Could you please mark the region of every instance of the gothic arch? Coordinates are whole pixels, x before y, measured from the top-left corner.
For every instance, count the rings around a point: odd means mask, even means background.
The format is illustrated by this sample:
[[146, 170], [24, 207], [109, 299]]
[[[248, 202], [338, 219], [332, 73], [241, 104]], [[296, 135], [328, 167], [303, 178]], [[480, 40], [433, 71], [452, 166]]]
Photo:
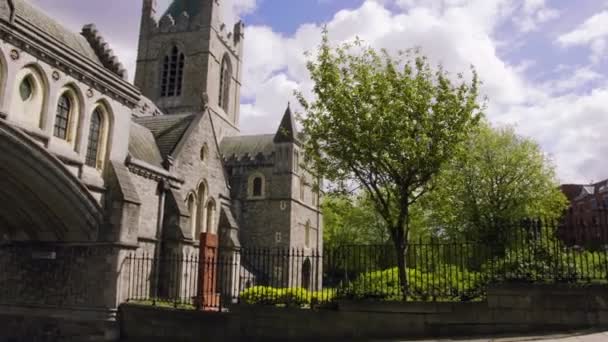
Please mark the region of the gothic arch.
[[206, 221], [207, 219], [206, 225], [205, 223], [206, 228], [205, 232], [211, 234], [216, 234], [218, 233], [216, 216], [217, 208], [216, 203], [214, 199], [210, 197], [207, 202], [205, 210], [206, 210]]
[[196, 233], [197, 217], [198, 200], [197, 195], [195, 191], [191, 191], [186, 198], [186, 203], [190, 217], [190, 234], [192, 235], [193, 241], [197, 239]]
[[225, 53], [221, 61], [220, 68], [220, 75], [219, 90], [218, 105], [223, 109], [226, 114], [228, 114], [230, 105], [230, 93], [233, 74], [233, 70], [232, 63], [228, 54], [229, 53]]
[[44, 117], [49, 95], [49, 84], [47, 76], [39, 65], [32, 63], [25, 66], [18, 71], [14, 82], [9, 115], [17, 119], [16, 120], [37, 128], [44, 129], [50, 118]]
[[83, 135], [82, 129], [84, 121], [84, 105], [85, 101], [81, 91], [73, 82], [71, 82], [66, 84], [61, 88], [56, 97], [54, 103], [54, 111], [51, 112], [54, 116], [52, 123], [54, 127], [53, 132], [55, 137], [57, 137], [56, 132], [58, 124], [57, 120], [61, 105], [60, 101], [63, 96], [67, 96], [70, 101], [70, 111], [67, 126], [67, 132], [65, 140], [72, 145], [72, 146], [76, 151], [81, 144], [81, 139]]
[[209, 188], [206, 180], [202, 179], [199, 183], [196, 189], [197, 197], [197, 201], [196, 222], [194, 228], [194, 236], [195, 240], [199, 239], [201, 233], [206, 231], [207, 217], [207, 213], [206, 202], [209, 191]]
[[6, 100], [5, 96], [6, 92], [7, 81], [8, 69], [8, 65], [4, 54], [2, 50], [0, 48], [0, 106], [2, 106]]
[[177, 42], [172, 42], [162, 47], [162, 53], [159, 57], [159, 86], [160, 84], [159, 93], [160, 97], [178, 97], [182, 95], [184, 72], [186, 60], [183, 45]]
[[266, 179], [264, 175], [260, 172], [255, 172], [249, 176], [247, 184], [247, 190], [248, 198], [253, 199], [260, 199], [265, 197], [266, 193]]
[[6, 123], [0, 120], [0, 144], [3, 148], [3, 153], [0, 153], [0, 200], [3, 204], [0, 208], [0, 221], [5, 224], [0, 229], [0, 235], [7, 232], [18, 240], [87, 242], [97, 241], [102, 215], [102, 210], [97, 202], [82, 183], [56, 158], [26, 134]]
[[88, 116], [88, 127], [85, 160], [85, 162], [89, 167], [93, 167], [99, 170], [103, 170], [110, 154], [112, 141], [113, 123], [113, 114], [109, 105], [106, 100], [99, 100], [93, 107]]

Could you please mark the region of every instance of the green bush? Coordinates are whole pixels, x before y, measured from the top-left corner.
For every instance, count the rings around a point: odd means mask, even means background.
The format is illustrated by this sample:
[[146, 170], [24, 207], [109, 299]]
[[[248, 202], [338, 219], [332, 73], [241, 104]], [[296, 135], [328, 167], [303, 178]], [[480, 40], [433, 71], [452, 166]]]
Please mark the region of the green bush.
[[566, 283], [589, 282], [606, 282], [608, 261], [606, 253], [581, 250], [563, 247], [560, 243], [543, 241], [544, 242], [529, 242], [525, 245], [507, 250], [504, 257], [486, 263], [483, 268], [484, 273], [493, 274], [493, 280], [498, 282], [503, 281], [515, 281], [539, 283], [550, 283], [557, 282]]
[[[480, 273], [463, 270], [455, 266], [442, 264], [436, 267], [434, 272], [424, 272], [419, 269], [407, 269], [408, 281], [408, 300], [429, 301], [449, 301], [454, 300], [467, 301], [481, 299], [486, 278]], [[399, 281], [398, 270], [396, 267], [389, 269], [364, 273], [345, 287], [345, 297], [356, 299], [376, 299], [390, 301], [397, 301], [403, 299]]]
[[335, 296], [335, 291], [332, 289], [326, 289], [314, 292], [301, 288], [276, 288], [264, 286], [255, 286], [241, 292], [240, 297], [243, 302], [247, 304], [278, 305], [303, 306], [331, 301]]

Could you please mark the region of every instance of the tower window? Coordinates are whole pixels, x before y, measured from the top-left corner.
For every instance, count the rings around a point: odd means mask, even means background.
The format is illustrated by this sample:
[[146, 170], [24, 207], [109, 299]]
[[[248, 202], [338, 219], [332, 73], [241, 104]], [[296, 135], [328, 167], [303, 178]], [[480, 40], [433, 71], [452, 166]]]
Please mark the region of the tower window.
[[68, 140], [68, 131], [72, 106], [71, 102], [67, 95], [64, 94], [60, 97], [58, 102], [55, 121], [54, 132], [54, 136], [64, 140]]
[[249, 177], [248, 184], [248, 188], [247, 192], [249, 198], [254, 199], [259, 199], [264, 198], [265, 190], [265, 179], [263, 174], [257, 172]]
[[163, 60], [161, 79], [161, 97], [169, 97], [180, 96], [182, 92], [183, 72], [185, 61], [185, 57], [176, 46], [173, 46], [169, 55], [166, 55]]
[[100, 148], [103, 119], [101, 112], [98, 107], [93, 113], [91, 119], [89, 131], [88, 144], [86, 158], [86, 165], [93, 167], [97, 167], [98, 161], [98, 157]]
[[299, 155], [298, 151], [294, 151], [294, 164], [293, 168], [295, 173], [299, 172], [299, 168], [300, 164]]
[[253, 182], [253, 195], [254, 197], [258, 197], [262, 196], [262, 182], [263, 182], [261, 177], [256, 177]]
[[232, 77], [232, 67], [229, 59], [227, 55], [222, 59], [220, 74], [219, 94], [218, 105], [226, 112], [228, 112], [230, 95], [230, 88]]

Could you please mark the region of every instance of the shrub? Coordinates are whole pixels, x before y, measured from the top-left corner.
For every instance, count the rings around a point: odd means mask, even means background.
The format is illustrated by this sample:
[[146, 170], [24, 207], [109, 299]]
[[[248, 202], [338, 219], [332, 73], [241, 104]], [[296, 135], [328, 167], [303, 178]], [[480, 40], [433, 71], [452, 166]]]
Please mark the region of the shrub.
[[[437, 266], [434, 272], [426, 272], [416, 269], [408, 269], [408, 300], [431, 301], [444, 301], [457, 300], [466, 301], [478, 299], [483, 295], [482, 291], [486, 278], [480, 273], [464, 270], [452, 265], [441, 264]], [[346, 286], [345, 293], [346, 298], [363, 299], [368, 298], [391, 301], [402, 300], [403, 296], [400, 289], [397, 267], [384, 270], [374, 271], [363, 274]]]
[[335, 291], [332, 289], [325, 289], [321, 291], [312, 292], [302, 288], [276, 288], [264, 286], [255, 286], [241, 292], [240, 297], [243, 302], [247, 304], [278, 305], [303, 306], [331, 301], [335, 296]]

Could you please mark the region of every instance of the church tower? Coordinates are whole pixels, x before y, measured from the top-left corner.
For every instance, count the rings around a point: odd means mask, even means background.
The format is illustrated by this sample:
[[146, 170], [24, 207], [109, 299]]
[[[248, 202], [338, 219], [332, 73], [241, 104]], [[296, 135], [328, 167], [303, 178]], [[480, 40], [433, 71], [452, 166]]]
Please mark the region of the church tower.
[[145, 96], [152, 100], [161, 110], [168, 114], [183, 114], [200, 112], [206, 97], [210, 109], [222, 123], [221, 126], [225, 133], [233, 135], [226, 131], [238, 132], [239, 122], [241, 72], [244, 32], [244, 24], [240, 21], [231, 28], [222, 23], [220, 13], [222, 0], [173, 0], [165, 13], [158, 20], [156, 0], [143, 0], [143, 10], [141, 22], [135, 82]]

